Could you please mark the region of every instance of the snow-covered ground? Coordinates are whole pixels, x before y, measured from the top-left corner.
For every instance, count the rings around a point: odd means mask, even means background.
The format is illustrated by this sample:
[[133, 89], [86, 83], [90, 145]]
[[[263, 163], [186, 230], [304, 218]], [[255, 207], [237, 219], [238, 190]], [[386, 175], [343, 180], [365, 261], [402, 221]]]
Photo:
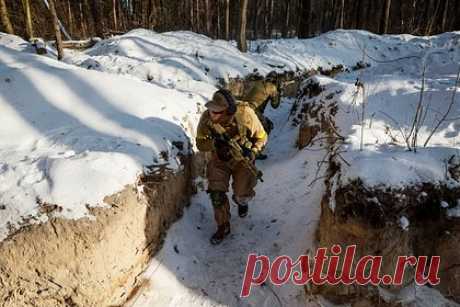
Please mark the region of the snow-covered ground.
[[[8, 35], [0, 35], [0, 108], [2, 123], [0, 130], [0, 240], [5, 238], [10, 230], [26, 223], [46, 221], [47, 216], [40, 213], [40, 205], [47, 203], [62, 206], [59, 216], [74, 218], [87, 216], [86, 205], [103, 205], [103, 198], [133, 182], [146, 165], [168, 163], [172, 168], [177, 167], [175, 142], [193, 142], [194, 131], [204, 103], [212, 94], [219, 80], [259, 72], [329, 68], [340, 63], [349, 69], [362, 60], [371, 64], [371, 68], [342, 74], [335, 80], [324, 77], [318, 78], [325, 87], [324, 98], [333, 91], [340, 107], [337, 123], [341, 133], [347, 137], [344, 157], [352, 166], [344, 170], [342, 179], [361, 177], [370, 185], [409, 183], [445, 179], [444, 160], [459, 150], [460, 113], [459, 96], [447, 120], [441, 125], [429, 145], [437, 148], [422, 149], [416, 154], [406, 151], [399, 131], [409, 129], [421, 86], [421, 71], [426, 62], [425, 102], [430, 106], [419, 136], [424, 142], [432, 126], [447, 107], [460, 61], [460, 32], [448, 33], [433, 37], [414, 37], [409, 35], [381, 36], [362, 31], [334, 31], [309, 40], [264, 40], [251, 43], [248, 54], [241, 54], [233, 44], [189, 32], [156, 33], [144, 30], [134, 30], [125, 35], [102, 41], [85, 52], [68, 51], [64, 64], [51, 58], [34, 55], [25, 41]], [[247, 300], [238, 298], [247, 254], [253, 252], [275, 256], [286, 254], [295, 258], [312, 246], [323, 188], [321, 180], [309, 187], [316, 174], [317, 164], [325, 155], [321, 150], [304, 150], [299, 152], [293, 148], [297, 131], [286, 122], [293, 100], [284, 99], [279, 110], [268, 110], [276, 125], [268, 146], [269, 159], [258, 163], [265, 175], [265, 183], [257, 185], [257, 194], [246, 219], [239, 219], [232, 208], [232, 236], [217, 247], [211, 246], [208, 239], [215, 227], [207, 195], [202, 191], [194, 197], [183, 218], [171, 227], [162, 250], [155, 257], [144, 276], [151, 284], [136, 296], [130, 304], [134, 306], [181, 306], [215, 305], [248, 306], [305, 305], [307, 301], [303, 289], [289, 285], [279, 288], [271, 286], [257, 287]], [[356, 77], [366, 85], [367, 102], [365, 112], [364, 151], [359, 151], [361, 136], [360, 118], [362, 98], [354, 99]]]
[[25, 223], [47, 221], [47, 215], [40, 213], [40, 206], [52, 203], [61, 207], [56, 214], [68, 218], [79, 218], [87, 215], [87, 204], [91, 206], [102, 205], [104, 197], [119, 191], [127, 184], [133, 184], [145, 166], [168, 163], [171, 168], [178, 168], [176, 142], [182, 142], [185, 150], [189, 150], [189, 140], [193, 138], [196, 124], [205, 101], [201, 95], [188, 94], [139, 81], [79, 68], [55, 60], [0, 46], [0, 105], [2, 124], [0, 128], [0, 213], [0, 240], [5, 238], [10, 231]]

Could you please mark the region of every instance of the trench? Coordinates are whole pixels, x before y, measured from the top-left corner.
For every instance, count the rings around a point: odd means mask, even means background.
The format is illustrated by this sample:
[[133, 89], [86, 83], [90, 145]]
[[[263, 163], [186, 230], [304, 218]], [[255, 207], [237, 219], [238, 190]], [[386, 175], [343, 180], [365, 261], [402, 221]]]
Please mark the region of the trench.
[[127, 186], [121, 191], [104, 199], [107, 206], [103, 208], [88, 208], [93, 218], [82, 218], [75, 221], [51, 216], [49, 222], [24, 226], [0, 243], [0, 305], [5, 307], [28, 306], [120, 306], [127, 300], [138, 283], [138, 276], [144, 271], [152, 256], [160, 249], [167, 230], [172, 223], [182, 216], [184, 206], [188, 205], [191, 192], [191, 157], [184, 156], [182, 160], [182, 169], [176, 172], [164, 171], [141, 176], [138, 182]]
[[323, 151], [309, 150], [299, 151], [296, 146], [298, 134], [298, 129], [290, 124], [291, 111], [296, 98], [284, 96], [278, 110], [267, 106], [266, 114], [274, 123], [274, 129], [271, 134], [266, 151], [269, 159], [256, 162], [257, 167], [264, 173], [264, 182], [256, 185], [256, 195], [249, 208], [249, 215], [243, 219], [238, 217], [236, 205], [231, 204], [231, 234], [220, 245], [214, 246], [208, 242], [215, 229], [213, 210], [206, 193], [206, 180], [199, 178], [196, 183], [198, 192], [191, 198], [191, 205], [185, 209], [183, 217], [168, 230], [163, 247], [153, 258], [148, 268], [140, 277], [143, 281], [142, 286], [124, 306], [128, 307], [137, 306], [304, 306], [317, 306], [306, 293], [303, 287], [288, 283], [280, 287], [275, 287], [268, 282], [260, 287], [254, 287], [249, 298], [240, 298], [240, 294], [245, 266], [248, 254], [252, 253], [263, 254], [272, 259], [280, 255], [287, 255], [296, 258], [314, 246], [316, 229], [320, 216], [320, 209], [319, 205], [325, 185], [320, 181], [311, 186], [307, 186], [315, 177], [316, 164], [323, 156]]
[[[314, 285], [306, 289], [309, 295], [320, 295], [337, 304], [388, 306], [409, 306], [413, 304], [424, 306], [455, 306], [460, 302], [458, 261], [460, 253], [451, 243], [456, 244], [459, 236], [458, 217], [448, 215], [448, 210], [457, 206], [457, 201], [460, 197], [460, 188], [454, 184], [443, 184], [427, 182], [401, 187], [378, 186], [374, 187], [367, 186], [358, 178], [345, 184], [339, 183], [343, 168], [347, 162], [339, 155], [342, 139], [335, 124], [337, 105], [331, 96], [328, 103], [314, 98], [326, 89], [315, 81], [306, 83], [302, 95], [306, 98], [299, 105], [296, 123], [299, 127], [298, 147], [310, 148], [320, 141], [327, 148], [326, 163], [327, 167], [324, 177], [325, 190], [320, 200], [321, 212], [317, 233], [315, 248], [325, 247], [329, 250], [334, 244], [339, 244], [343, 251], [347, 246], [356, 245], [354, 268], [356, 267], [356, 259], [370, 255], [383, 256], [383, 263], [380, 269], [380, 277], [385, 274], [393, 276], [399, 256], [427, 256], [426, 273], [432, 256], [439, 256], [441, 260], [439, 271], [440, 284], [424, 288], [414, 283], [415, 268], [411, 267], [406, 268], [402, 285], [375, 286], [343, 285]], [[454, 180], [459, 180], [454, 171], [458, 166], [447, 165], [446, 169]], [[400, 225], [402, 216], [410, 222], [410, 227]]]
[[[331, 179], [337, 170], [331, 169], [318, 173], [318, 163], [322, 162], [330, 147], [309, 143], [320, 132], [330, 133], [326, 125], [310, 126], [303, 122], [296, 122], [291, 113], [296, 101], [293, 97], [284, 97], [278, 110], [267, 108], [266, 115], [273, 120], [275, 126], [266, 151], [270, 158], [256, 163], [263, 172], [265, 181], [256, 187], [256, 196], [250, 207], [249, 215], [244, 219], [238, 218], [235, 205], [231, 206], [232, 234], [219, 246], [210, 245], [209, 238], [215, 229], [212, 209], [206, 193], [206, 181], [202, 178], [204, 158], [201, 154], [184, 158], [182, 171], [178, 173], [161, 171], [139, 179], [145, 198], [139, 197], [139, 186], [133, 185], [107, 199], [111, 209], [94, 209], [95, 221], [65, 221], [57, 219], [47, 224], [28, 227], [0, 245], [0, 283], [3, 287], [0, 294], [4, 306], [166, 306], [318, 306], [322, 296], [340, 303], [354, 301], [361, 296], [368, 296], [369, 292], [354, 289], [306, 288], [288, 283], [278, 288], [268, 283], [253, 288], [250, 298], [241, 299], [240, 294], [247, 255], [253, 253], [266, 255], [271, 259], [283, 254], [296, 259], [299, 255], [311, 253], [317, 247], [366, 241], [371, 236], [383, 245], [361, 250], [362, 254], [376, 254], [398, 244], [404, 249], [394, 249], [399, 253], [423, 254], [432, 249], [444, 253], [447, 258], [458, 259], [458, 251], [450, 247], [449, 242], [460, 238], [457, 224], [441, 218], [424, 225], [421, 219], [419, 230], [401, 236], [396, 227], [369, 229], [368, 219], [381, 217], [371, 210], [357, 211], [354, 202], [339, 200], [337, 213], [331, 212], [327, 204], [331, 187]], [[453, 261], [443, 269], [450, 283], [442, 292], [455, 299], [457, 266]], [[363, 198], [358, 184], [351, 198]], [[431, 245], [423, 244], [425, 238], [431, 235]], [[360, 219], [350, 220], [350, 216], [361, 215]], [[349, 229], [357, 230], [350, 236]], [[414, 215], [419, 215], [420, 211], [414, 210]], [[382, 238], [381, 233], [391, 234]], [[18, 255], [22, 255], [22, 261], [18, 261]], [[28, 263], [34, 263], [33, 271]], [[421, 191], [410, 191], [415, 195]], [[438, 237], [440, 233], [450, 235]], [[361, 204], [360, 209], [369, 204]]]

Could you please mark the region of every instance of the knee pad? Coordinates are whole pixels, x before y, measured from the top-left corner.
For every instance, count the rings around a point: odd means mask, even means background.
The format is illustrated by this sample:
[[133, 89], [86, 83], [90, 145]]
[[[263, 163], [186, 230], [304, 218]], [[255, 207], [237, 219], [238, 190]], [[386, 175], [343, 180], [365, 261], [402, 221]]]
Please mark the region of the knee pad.
[[210, 191], [207, 193], [209, 193], [213, 207], [217, 208], [222, 206], [225, 204], [226, 198], [226, 193], [221, 191]]

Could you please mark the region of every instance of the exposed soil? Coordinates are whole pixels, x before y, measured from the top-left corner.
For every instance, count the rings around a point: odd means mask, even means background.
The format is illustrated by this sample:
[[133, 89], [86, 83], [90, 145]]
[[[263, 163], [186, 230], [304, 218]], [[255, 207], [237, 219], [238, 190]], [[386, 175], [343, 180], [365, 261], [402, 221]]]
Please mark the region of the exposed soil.
[[173, 173], [165, 169], [158, 172], [142, 176], [137, 184], [127, 186], [120, 192], [104, 198], [109, 207], [89, 208], [93, 217], [76, 220], [70, 220], [54, 217], [46, 223], [24, 227], [0, 243], [0, 305], [8, 307], [27, 306], [114, 306], [123, 304], [140, 282], [136, 277], [143, 272], [151, 257], [161, 246], [165, 232], [171, 223], [181, 216], [184, 205], [188, 204], [191, 192], [191, 158], [184, 158], [181, 172]]

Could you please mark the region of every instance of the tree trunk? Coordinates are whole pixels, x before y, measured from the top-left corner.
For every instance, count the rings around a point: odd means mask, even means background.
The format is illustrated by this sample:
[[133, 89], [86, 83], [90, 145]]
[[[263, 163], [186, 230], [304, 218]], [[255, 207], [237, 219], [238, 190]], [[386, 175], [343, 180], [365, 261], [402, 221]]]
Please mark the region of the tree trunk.
[[399, 4], [400, 23], [400, 28], [399, 32], [401, 33], [405, 33], [406, 19], [405, 9], [404, 2], [400, 0], [399, 2], [400, 6]]
[[56, 46], [58, 53], [58, 60], [62, 60], [64, 54], [63, 53], [62, 41], [59, 23], [55, 7], [55, 3], [54, 0], [49, 0], [49, 7], [51, 15], [53, 21], [53, 25], [56, 39]]
[[[449, 0], [444, 0], [445, 2], [443, 13], [442, 21], [441, 26], [441, 32], [445, 32], [446, 30], [447, 19], [449, 3]], [[457, 18], [459, 18], [458, 15]]]
[[[455, 22], [454, 23], [454, 29], [459, 30], [460, 28], [460, 18], [454, 18]], [[460, 4], [457, 0], [456, 5], [456, 15], [454, 16], [460, 16]]]
[[271, 0], [265, 0], [264, 3], [264, 38], [270, 38], [269, 35], [269, 1]]
[[373, 16], [372, 7], [376, 3], [373, 1], [369, 1], [365, 12], [365, 18], [367, 22], [366, 24], [366, 28], [367, 30], [372, 31], [373, 25], [374, 24], [372, 16]]
[[345, 0], [341, 0], [339, 16], [339, 20], [338, 27], [342, 29], [344, 28], [344, 14], [345, 4]]
[[94, 23], [95, 31], [97, 36], [103, 38], [104, 34], [104, 24], [102, 18], [102, 14], [100, 4], [100, 0], [92, 0], [91, 3], [92, 4], [91, 11]]
[[417, 29], [418, 25], [417, 27], [416, 10], [416, 1], [418, 0], [413, 0], [410, 7], [411, 7], [410, 13], [411, 11], [411, 16], [410, 21], [408, 26], [409, 30], [408, 33], [415, 33]]
[[217, 14], [217, 21], [216, 38], [219, 39], [220, 39], [220, 34], [221, 30], [220, 23], [220, 0], [218, 0], [216, 4]]
[[80, 24], [82, 32], [82, 38], [86, 38], [87, 37], [87, 33], [86, 26], [84, 19], [83, 10], [82, 5], [83, 7], [81, 0], [80, 0], [79, 4], [80, 16]]
[[389, 19], [391, 3], [391, 0], [385, 0], [385, 3], [384, 8], [382, 14], [379, 32], [381, 34], [386, 34], [388, 31]]
[[31, 13], [30, 4], [29, 0], [22, 0], [23, 10], [24, 10], [24, 14], [26, 29], [26, 35], [27, 40], [30, 40], [34, 35], [33, 30]]
[[206, 17], [206, 27], [207, 35], [211, 37], [212, 36], [211, 29], [211, 22], [212, 18], [211, 9], [210, 5], [209, 0], [207, 0], [205, 1]]
[[9, 16], [5, 2], [5, 0], [0, 0], [0, 16], [5, 32], [10, 34], [14, 34], [14, 32]]
[[197, 32], [199, 32], [200, 34], [201, 28], [200, 23], [201, 25], [200, 19], [200, 15], [199, 6], [200, 0], [197, 0], [196, 11], [196, 16]]
[[73, 20], [72, 11], [71, 7], [70, 0], [67, 0], [68, 15], [69, 23], [69, 33], [72, 37], [73, 36], [74, 28], [74, 24]]
[[356, 7], [355, 11], [356, 15], [355, 21], [356, 23], [355, 28], [360, 29], [364, 28], [363, 27], [363, 19], [364, 19], [362, 15], [363, 10], [362, 9], [363, 5], [363, 1], [361, 0], [355, 0], [356, 2]]
[[428, 24], [425, 33], [425, 35], [431, 35], [432, 33], [433, 26], [435, 22], [436, 18], [437, 17], [440, 5], [440, 0], [438, 0], [436, 6], [434, 14], [430, 17], [432, 18], [428, 18], [427, 22]]
[[419, 23], [418, 21], [420, 35], [427, 35], [428, 30], [430, 21], [433, 11], [433, 4], [434, 0], [425, 0], [424, 2], [426, 3], [423, 16], [422, 17], [419, 13]]
[[305, 0], [303, 1], [301, 0], [299, 12], [299, 20], [298, 37], [301, 38], [306, 38], [310, 37], [311, 29], [310, 27], [311, 23], [312, 16], [311, 11], [311, 0]]
[[247, 16], [247, 8], [248, 0], [240, 0], [240, 19], [239, 26], [238, 31], [239, 29], [238, 38], [238, 49], [242, 52], [247, 52], [246, 30]]
[[282, 33], [282, 37], [287, 38], [288, 36], [289, 29], [290, 15], [290, 0], [286, 0], [285, 14], [284, 14], [286, 19], [283, 25]]
[[194, 16], [194, 0], [190, 0], [190, 26], [193, 32], [195, 32], [196, 31], [195, 27]]
[[117, 7], [116, 9], [117, 2], [116, 4], [117, 0], [112, 0], [112, 10], [114, 26], [114, 30], [117, 31], [118, 31], [117, 12]]
[[274, 9], [274, 0], [270, 0], [269, 13], [269, 19], [268, 36], [269, 34], [268, 38], [271, 38], [273, 35], [273, 27], [274, 19], [273, 21]]
[[254, 16], [253, 21], [252, 28], [253, 26], [253, 39], [258, 39], [258, 23], [259, 17], [261, 13], [261, 5], [259, 5], [260, 1], [259, 3], [260, 0], [254, 0], [255, 6]]
[[152, 29], [153, 11], [153, 0], [149, 0], [148, 2], [147, 13], [147, 27], [148, 29]]
[[226, 0], [225, 15], [225, 38], [227, 41], [230, 40], [230, 30], [229, 26], [230, 22], [230, 0]]

